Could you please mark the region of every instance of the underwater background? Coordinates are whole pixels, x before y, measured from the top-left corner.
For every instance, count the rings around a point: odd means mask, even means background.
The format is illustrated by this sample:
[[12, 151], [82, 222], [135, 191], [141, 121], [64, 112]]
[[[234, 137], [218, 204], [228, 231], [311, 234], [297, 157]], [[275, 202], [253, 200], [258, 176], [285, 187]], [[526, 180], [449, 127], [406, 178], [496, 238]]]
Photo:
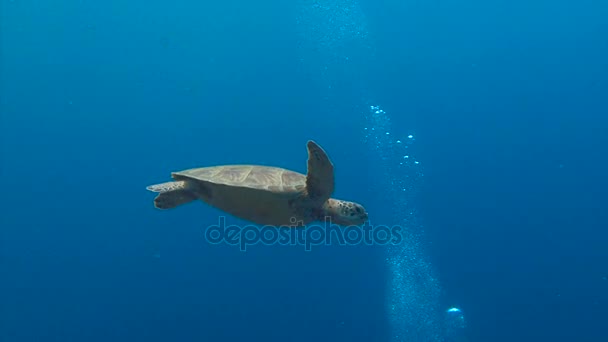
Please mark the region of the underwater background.
[[[403, 0], [191, 1], [0, 0], [0, 342], [48, 341], [608, 341], [608, 136], [608, 3], [599, 0], [557, 1]], [[206, 242], [204, 229], [217, 223], [220, 211], [198, 202], [167, 211], [155, 210], [148, 185], [170, 180], [170, 172], [200, 166], [249, 163], [306, 171], [306, 143], [311, 138], [326, 149], [335, 166], [335, 197], [361, 202], [368, 210], [371, 224], [402, 225], [407, 235], [399, 246], [321, 244], [307, 251], [302, 245], [256, 244], [241, 252], [236, 246]], [[245, 223], [228, 215], [231, 224]]]

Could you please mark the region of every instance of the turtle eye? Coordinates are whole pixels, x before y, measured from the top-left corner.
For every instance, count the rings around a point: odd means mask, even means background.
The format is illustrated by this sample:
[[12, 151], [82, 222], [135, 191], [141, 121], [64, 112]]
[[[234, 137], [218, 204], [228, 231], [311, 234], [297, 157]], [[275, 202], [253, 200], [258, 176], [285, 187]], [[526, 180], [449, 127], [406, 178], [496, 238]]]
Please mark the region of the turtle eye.
[[359, 212], [359, 215], [362, 211], [360, 207], [356, 207], [356, 209], [355, 209], [358, 214]]

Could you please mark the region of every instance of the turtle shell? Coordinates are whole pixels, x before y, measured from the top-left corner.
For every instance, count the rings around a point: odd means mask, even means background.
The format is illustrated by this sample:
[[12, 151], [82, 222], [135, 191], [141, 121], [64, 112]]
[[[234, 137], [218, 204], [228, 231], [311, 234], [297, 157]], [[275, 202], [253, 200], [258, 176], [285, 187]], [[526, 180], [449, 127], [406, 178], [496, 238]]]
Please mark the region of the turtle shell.
[[268, 225], [287, 226], [294, 225], [294, 221], [301, 221], [301, 225], [310, 222], [312, 218], [307, 216], [305, 208], [307, 202], [304, 195], [306, 188], [306, 176], [299, 173], [281, 168], [255, 165], [225, 165], [192, 169], [171, 173], [174, 179], [188, 181], [190, 189], [196, 192], [199, 198], [211, 205], [233, 215], [259, 224]]

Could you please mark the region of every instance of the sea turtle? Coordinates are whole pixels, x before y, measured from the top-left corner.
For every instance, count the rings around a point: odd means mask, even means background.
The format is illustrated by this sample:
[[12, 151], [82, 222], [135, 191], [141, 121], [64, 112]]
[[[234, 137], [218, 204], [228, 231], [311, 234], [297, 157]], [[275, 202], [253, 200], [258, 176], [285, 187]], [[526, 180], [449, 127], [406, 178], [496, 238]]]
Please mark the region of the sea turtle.
[[332, 223], [343, 225], [359, 225], [365, 222], [368, 216], [363, 206], [356, 203], [330, 198], [334, 188], [334, 177], [333, 166], [325, 151], [313, 141], [308, 141], [307, 146], [308, 152], [307, 175], [276, 167], [253, 165], [228, 165], [197, 168], [171, 173], [174, 181], [148, 186], [148, 190], [159, 193], [154, 202], [156, 208], [169, 209], [199, 199], [215, 207], [235, 216], [261, 225], [282, 226], [302, 226], [315, 221], [323, 221], [329, 218]]

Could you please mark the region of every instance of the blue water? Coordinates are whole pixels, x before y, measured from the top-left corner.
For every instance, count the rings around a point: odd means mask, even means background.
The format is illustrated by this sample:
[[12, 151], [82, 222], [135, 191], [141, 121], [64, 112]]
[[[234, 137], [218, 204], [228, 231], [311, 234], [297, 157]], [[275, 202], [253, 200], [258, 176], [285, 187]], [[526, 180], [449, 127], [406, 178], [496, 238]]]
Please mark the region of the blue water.
[[[50, 1], [0, 0], [0, 241], [0, 342], [31, 341], [480, 341], [605, 341], [608, 335], [608, 180], [608, 5], [601, 1], [398, 1], [392, 0], [242, 1]], [[373, 224], [403, 224], [409, 236], [400, 247], [327, 245], [306, 251], [300, 246], [255, 244], [243, 252], [233, 246], [208, 244], [203, 229], [216, 223], [221, 212], [198, 202], [169, 211], [155, 210], [147, 185], [167, 181], [171, 171], [207, 165], [242, 163], [274, 165], [305, 173], [306, 141], [312, 138], [326, 148], [335, 166], [336, 196], [365, 204]], [[384, 114], [374, 117], [371, 106], [379, 106]], [[450, 307], [461, 310], [457, 317], [446, 312]]]

